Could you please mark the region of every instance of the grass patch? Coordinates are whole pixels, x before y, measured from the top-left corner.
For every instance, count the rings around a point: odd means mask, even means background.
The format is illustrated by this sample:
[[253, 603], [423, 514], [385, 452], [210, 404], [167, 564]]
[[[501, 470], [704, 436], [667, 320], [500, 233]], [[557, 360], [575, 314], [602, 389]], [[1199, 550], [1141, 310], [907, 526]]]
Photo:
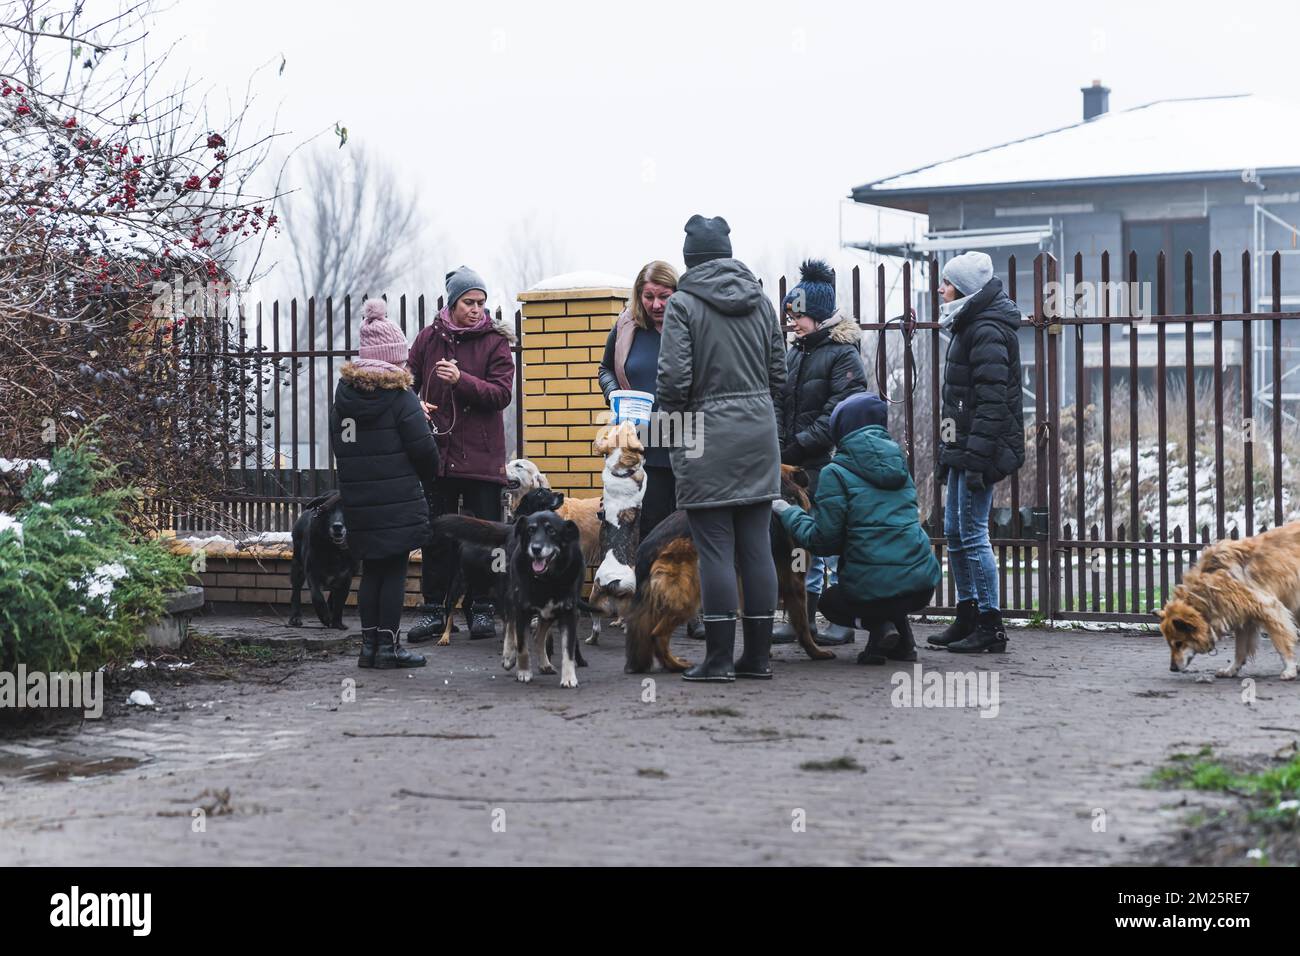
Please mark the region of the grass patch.
[[1150, 778], [1153, 784], [1205, 791], [1231, 793], [1244, 796], [1257, 797], [1274, 803], [1294, 798], [1300, 790], [1300, 753], [1279, 766], [1257, 772], [1239, 772], [1212, 758], [1212, 748], [1204, 747], [1195, 755], [1176, 754], [1171, 757], [1172, 766], [1158, 768]]

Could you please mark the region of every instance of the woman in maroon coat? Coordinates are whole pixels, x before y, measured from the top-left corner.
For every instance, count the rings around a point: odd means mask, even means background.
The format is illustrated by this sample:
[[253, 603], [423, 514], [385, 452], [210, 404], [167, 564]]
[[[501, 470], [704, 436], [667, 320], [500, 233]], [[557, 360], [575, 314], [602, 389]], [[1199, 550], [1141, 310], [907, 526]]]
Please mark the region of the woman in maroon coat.
[[[420, 332], [410, 350], [409, 365], [417, 390], [436, 430], [441, 466], [429, 496], [430, 518], [464, 509], [479, 518], [501, 520], [501, 490], [506, 482], [504, 469], [506, 458], [503, 413], [510, 403], [514, 380], [513, 331], [494, 322], [486, 306], [485, 282], [472, 270], [463, 266], [447, 275], [447, 304], [431, 325]], [[431, 536], [422, 551], [422, 585], [425, 615], [408, 634], [408, 641], [419, 642], [441, 635], [447, 623], [449, 590], [459, 561], [459, 546], [446, 536]], [[495, 636], [490, 582], [466, 569], [467, 592], [472, 595], [470, 635], [473, 639]]]

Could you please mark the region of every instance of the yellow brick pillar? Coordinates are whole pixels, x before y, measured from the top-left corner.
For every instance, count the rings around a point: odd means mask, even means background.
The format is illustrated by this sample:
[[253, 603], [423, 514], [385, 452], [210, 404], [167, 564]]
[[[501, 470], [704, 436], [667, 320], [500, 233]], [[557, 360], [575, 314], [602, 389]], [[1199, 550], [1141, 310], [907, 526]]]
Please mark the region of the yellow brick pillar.
[[608, 333], [632, 294], [626, 279], [611, 275], [576, 273], [545, 280], [518, 296], [522, 304], [524, 454], [546, 474], [553, 489], [575, 497], [600, 496], [603, 461], [594, 455], [591, 445], [600, 423], [598, 416], [607, 409], [598, 381], [598, 370]]

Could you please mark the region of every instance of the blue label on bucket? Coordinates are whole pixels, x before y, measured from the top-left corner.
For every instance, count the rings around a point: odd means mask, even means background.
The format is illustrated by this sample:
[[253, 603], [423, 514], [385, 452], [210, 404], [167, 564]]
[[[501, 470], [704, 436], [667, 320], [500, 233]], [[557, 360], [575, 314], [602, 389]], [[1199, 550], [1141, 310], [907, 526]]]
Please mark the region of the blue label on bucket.
[[647, 392], [636, 390], [616, 390], [610, 393], [611, 408], [613, 412], [615, 424], [629, 422], [645, 424], [649, 423], [655, 396]]

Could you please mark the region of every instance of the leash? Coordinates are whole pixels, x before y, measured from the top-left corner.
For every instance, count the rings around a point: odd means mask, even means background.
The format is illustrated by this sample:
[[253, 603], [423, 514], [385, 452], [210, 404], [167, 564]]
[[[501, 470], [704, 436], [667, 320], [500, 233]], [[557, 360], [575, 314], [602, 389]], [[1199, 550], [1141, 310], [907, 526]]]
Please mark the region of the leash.
[[[437, 427], [431, 414], [429, 421], [430, 432], [436, 437], [443, 437], [449, 434], [455, 428], [457, 421], [457, 413], [455, 400], [453, 395], [451, 402], [451, 421], [446, 430], [440, 431]], [[427, 404], [432, 404], [428, 402], [427, 386], [428, 380], [421, 385], [420, 396], [421, 400]], [[457, 360], [453, 358], [449, 360], [458, 365]]]

